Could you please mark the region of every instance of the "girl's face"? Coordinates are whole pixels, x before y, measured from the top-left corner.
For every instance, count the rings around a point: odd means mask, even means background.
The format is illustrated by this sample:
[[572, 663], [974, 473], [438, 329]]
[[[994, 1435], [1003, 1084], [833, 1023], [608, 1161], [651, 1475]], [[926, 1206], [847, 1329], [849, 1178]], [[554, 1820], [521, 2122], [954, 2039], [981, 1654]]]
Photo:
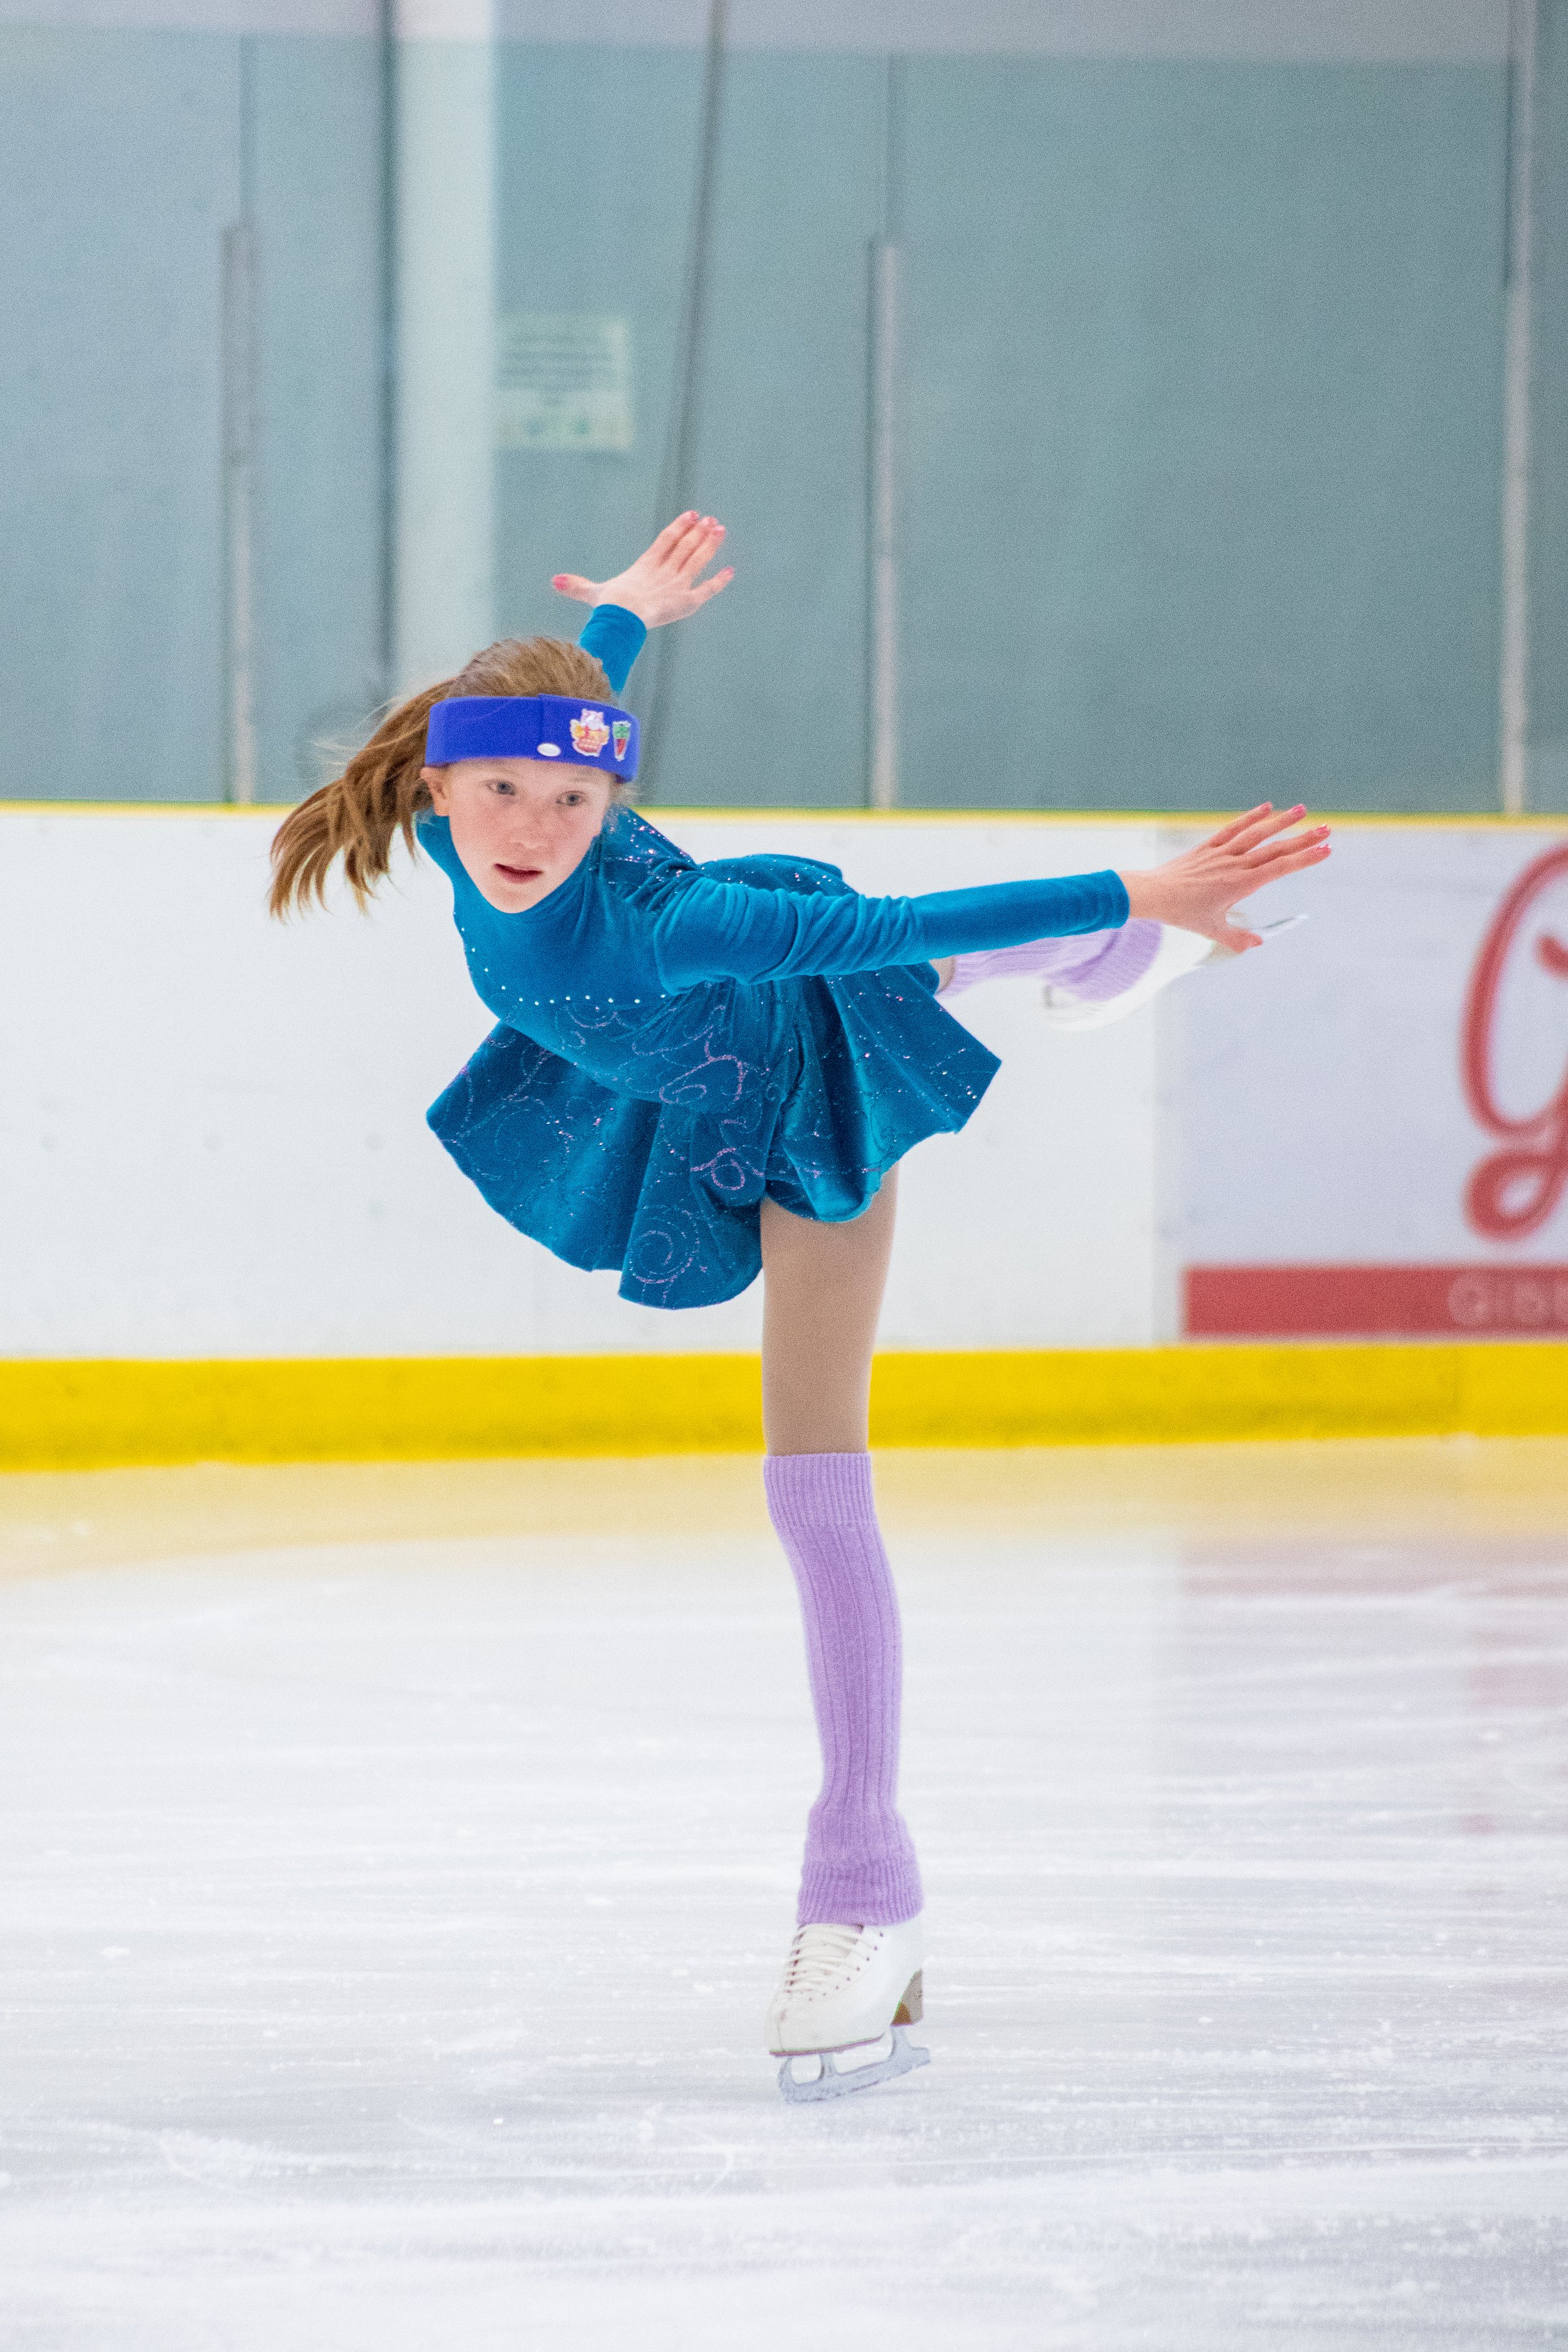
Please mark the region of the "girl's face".
[[602, 772], [574, 763], [521, 757], [466, 760], [422, 770], [437, 812], [449, 819], [453, 844], [467, 872], [487, 901], [502, 912], [514, 913], [531, 908], [575, 871], [600, 830], [610, 801], [613, 780]]

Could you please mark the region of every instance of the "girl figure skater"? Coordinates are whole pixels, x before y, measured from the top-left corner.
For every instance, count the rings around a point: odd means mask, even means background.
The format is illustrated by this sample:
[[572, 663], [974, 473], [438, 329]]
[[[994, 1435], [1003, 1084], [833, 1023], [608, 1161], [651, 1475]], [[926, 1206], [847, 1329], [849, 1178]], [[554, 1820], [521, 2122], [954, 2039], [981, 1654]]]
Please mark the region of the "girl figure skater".
[[764, 855], [697, 865], [627, 805], [637, 759], [637, 721], [616, 702], [647, 630], [689, 615], [729, 583], [728, 569], [704, 579], [724, 535], [713, 519], [685, 513], [619, 577], [599, 584], [558, 574], [557, 588], [595, 606], [579, 641], [501, 641], [393, 710], [336, 779], [292, 811], [274, 840], [273, 913], [318, 898], [336, 860], [361, 904], [387, 871], [395, 838], [421, 846], [447, 874], [472, 982], [499, 1024], [427, 1115], [435, 1131], [500, 1214], [577, 1267], [619, 1269], [625, 1297], [669, 1310], [729, 1299], [763, 1275], [763, 1385], [767, 1507], [798, 1584], [825, 1774], [809, 1817], [795, 1932], [765, 2029], [786, 2098], [816, 2098], [884, 2081], [926, 2060], [903, 2032], [922, 2015], [921, 1886], [915, 1849], [897, 1804], [900, 1689], [900, 1616], [873, 1501], [868, 1418], [872, 1351], [893, 1236], [898, 1162], [921, 1138], [964, 1125], [999, 1064], [941, 1002], [991, 975], [1037, 974], [1063, 1018], [1092, 1021], [1142, 999], [1209, 950], [1241, 953], [1261, 942], [1229, 914], [1252, 890], [1327, 857], [1327, 827], [1294, 830], [1304, 811], [1256, 808], [1166, 866], [881, 899], [857, 895], [830, 865]]

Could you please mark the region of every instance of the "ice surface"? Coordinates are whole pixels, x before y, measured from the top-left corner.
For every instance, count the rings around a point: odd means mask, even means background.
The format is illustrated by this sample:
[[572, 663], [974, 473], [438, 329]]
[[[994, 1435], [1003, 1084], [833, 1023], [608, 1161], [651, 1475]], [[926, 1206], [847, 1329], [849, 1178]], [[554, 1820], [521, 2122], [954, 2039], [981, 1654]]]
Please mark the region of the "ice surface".
[[792, 1589], [757, 1513], [675, 1509], [710, 1474], [700, 1463], [649, 1479], [647, 1509], [542, 1533], [388, 1536], [384, 1506], [365, 1539], [193, 1551], [188, 1529], [158, 1559], [144, 1517], [122, 1560], [0, 1584], [0, 1877], [8, 1911], [0, 2200], [0, 2339], [10, 2352], [1339, 2352], [1366, 2347], [1460, 2352], [1562, 2342], [1568, 2328], [1568, 2130], [1563, 2105], [1568, 1541], [1548, 1532], [1351, 1534], [1319, 1525], [1205, 1537], [1202, 1510], [1131, 1512], [1108, 1532], [906, 1505], [896, 1529], [910, 1652], [905, 1800], [928, 1872], [927, 2069], [865, 2096], [791, 2109], [779, 2099], [761, 2020], [784, 1949], [813, 1754]]

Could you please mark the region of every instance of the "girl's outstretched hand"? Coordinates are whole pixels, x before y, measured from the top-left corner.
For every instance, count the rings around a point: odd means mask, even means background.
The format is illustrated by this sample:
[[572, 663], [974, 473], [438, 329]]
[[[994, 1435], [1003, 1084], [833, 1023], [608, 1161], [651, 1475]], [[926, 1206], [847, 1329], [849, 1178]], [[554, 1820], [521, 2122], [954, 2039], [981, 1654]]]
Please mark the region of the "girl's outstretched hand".
[[567, 573], [554, 574], [552, 584], [560, 593], [589, 604], [612, 604], [635, 613], [649, 630], [689, 616], [730, 583], [734, 572], [729, 565], [706, 581], [699, 577], [718, 552], [725, 534], [724, 527], [712, 518], [688, 511], [665, 527], [649, 548], [619, 575], [598, 583]]
[[1155, 869], [1123, 874], [1131, 917], [1152, 919], [1208, 937], [1228, 951], [1238, 952], [1262, 944], [1259, 934], [1233, 925], [1228, 919], [1232, 908], [1260, 887], [1321, 862], [1331, 855], [1326, 824], [1289, 833], [1306, 813], [1301, 805], [1280, 813], [1266, 803], [1233, 820], [1199, 846]]

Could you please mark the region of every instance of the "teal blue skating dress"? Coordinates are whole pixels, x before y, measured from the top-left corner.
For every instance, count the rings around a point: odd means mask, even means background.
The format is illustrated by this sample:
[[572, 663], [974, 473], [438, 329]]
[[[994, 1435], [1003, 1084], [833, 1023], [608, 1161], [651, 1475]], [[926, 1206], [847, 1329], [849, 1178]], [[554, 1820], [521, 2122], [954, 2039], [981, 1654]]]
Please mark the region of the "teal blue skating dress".
[[[498, 1213], [575, 1267], [618, 1270], [623, 1297], [668, 1309], [714, 1304], [743, 1291], [760, 1272], [760, 1205], [764, 1194], [801, 1216], [833, 1223], [861, 1214], [887, 1172], [923, 1137], [963, 1127], [1000, 1065], [936, 1000], [932, 958], [1114, 927], [1127, 920], [1127, 893], [1114, 872], [898, 898], [860, 898], [830, 864], [768, 854], [699, 865], [632, 810], [618, 809], [574, 873], [533, 908], [509, 915], [490, 907], [460, 865], [445, 818], [423, 817], [418, 840], [453, 881], [456, 919], [476, 990], [499, 1024], [427, 1114], [432, 1129]], [[619, 688], [642, 636], [633, 617], [600, 607], [583, 634]]]

